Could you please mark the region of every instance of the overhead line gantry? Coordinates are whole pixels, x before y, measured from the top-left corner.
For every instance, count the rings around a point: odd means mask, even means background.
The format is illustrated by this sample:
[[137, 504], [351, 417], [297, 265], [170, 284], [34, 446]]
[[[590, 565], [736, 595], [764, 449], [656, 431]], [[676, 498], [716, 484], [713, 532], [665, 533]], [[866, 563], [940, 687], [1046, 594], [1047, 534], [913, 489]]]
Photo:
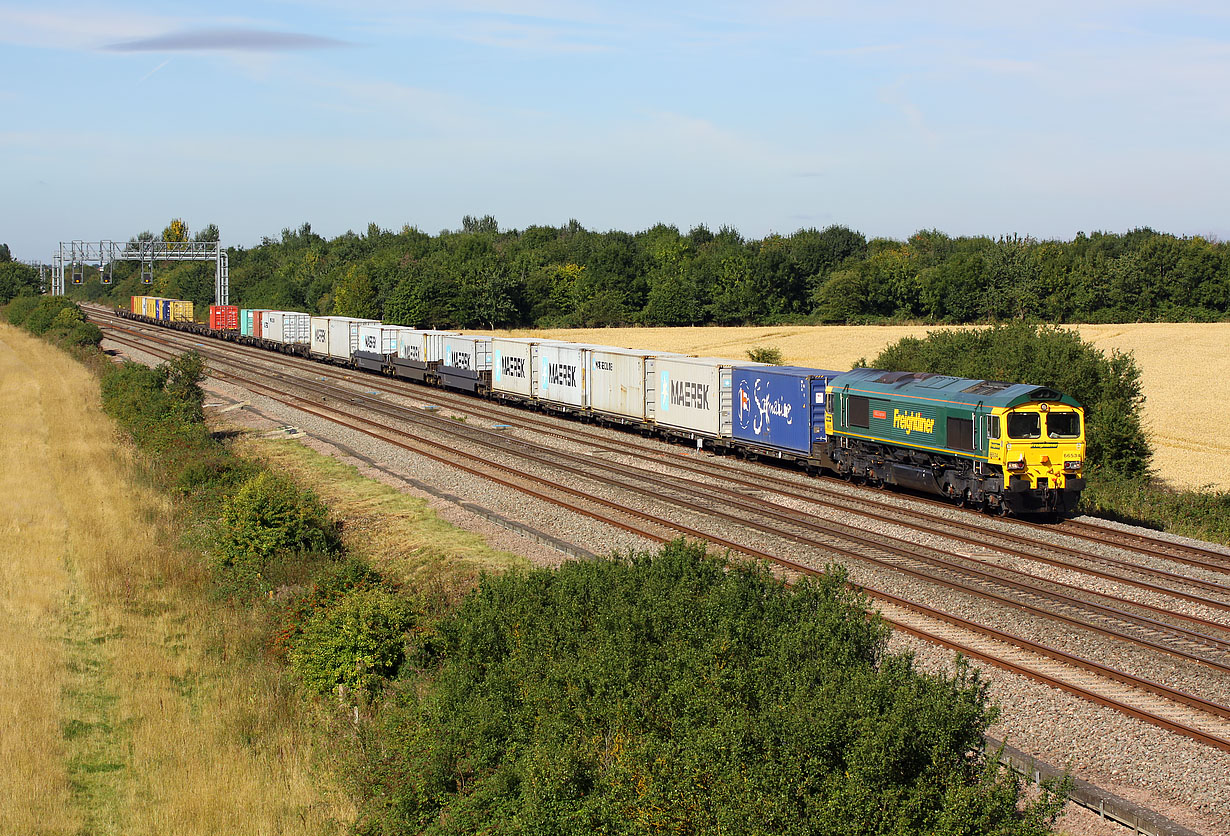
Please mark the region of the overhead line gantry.
[[113, 277], [113, 264], [118, 261], [135, 261], [141, 263], [141, 283], [152, 284], [154, 262], [215, 262], [215, 303], [221, 305], [229, 304], [229, 262], [227, 253], [219, 242], [203, 242], [195, 241], [173, 242], [155, 240], [119, 242], [107, 240], [93, 241], [74, 240], [60, 242], [58, 251], [52, 257], [52, 295], [63, 295], [65, 290], [65, 267], [68, 266], [73, 285], [84, 284], [84, 266], [97, 264], [102, 284], [111, 284]]

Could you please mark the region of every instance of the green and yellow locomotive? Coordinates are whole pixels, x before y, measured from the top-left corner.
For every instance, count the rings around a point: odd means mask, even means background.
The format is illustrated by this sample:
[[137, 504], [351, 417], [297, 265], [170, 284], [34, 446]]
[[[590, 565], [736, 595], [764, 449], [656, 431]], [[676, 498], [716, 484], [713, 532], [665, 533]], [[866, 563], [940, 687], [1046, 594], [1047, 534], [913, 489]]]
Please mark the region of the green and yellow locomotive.
[[944, 495], [957, 502], [1007, 514], [1073, 511], [1084, 485], [1083, 472], [1085, 449], [1083, 410], [1074, 399], [1046, 387], [959, 378], [937, 374], [858, 369], [833, 378], [827, 390], [826, 433], [830, 466], [841, 475], [875, 484], [893, 484]]

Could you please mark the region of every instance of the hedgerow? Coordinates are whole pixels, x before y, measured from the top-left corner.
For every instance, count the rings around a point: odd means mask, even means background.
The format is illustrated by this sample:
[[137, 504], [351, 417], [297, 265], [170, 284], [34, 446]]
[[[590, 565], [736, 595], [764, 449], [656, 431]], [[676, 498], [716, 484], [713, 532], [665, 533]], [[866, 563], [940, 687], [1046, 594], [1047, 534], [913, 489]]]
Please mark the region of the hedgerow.
[[87, 320], [78, 305], [66, 297], [41, 295], [37, 296], [22, 296], [15, 299], [6, 307], [5, 312], [10, 323], [67, 348], [97, 348], [102, 339], [102, 332], [97, 326]]

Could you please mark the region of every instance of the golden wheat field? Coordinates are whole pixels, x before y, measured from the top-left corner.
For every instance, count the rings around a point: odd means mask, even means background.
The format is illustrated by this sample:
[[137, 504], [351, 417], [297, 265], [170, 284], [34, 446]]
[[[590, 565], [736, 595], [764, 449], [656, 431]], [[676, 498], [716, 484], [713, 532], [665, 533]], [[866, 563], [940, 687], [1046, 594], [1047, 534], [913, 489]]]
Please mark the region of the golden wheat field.
[[[1159, 478], [1176, 487], [1195, 488], [1207, 485], [1230, 491], [1230, 440], [1218, 418], [1230, 401], [1230, 323], [1202, 324], [1138, 324], [1074, 326], [1084, 339], [1104, 351], [1132, 352], [1141, 370], [1146, 395], [1145, 418], [1156, 452], [1154, 463]], [[780, 327], [600, 329], [499, 332], [519, 336], [534, 334], [576, 341], [630, 347], [649, 347], [708, 356], [743, 358], [751, 346], [771, 346], [781, 349], [786, 363], [822, 368], [847, 369], [860, 358], [872, 359], [883, 348], [904, 336], [924, 336], [932, 327], [916, 326], [784, 326]]]
[[98, 379], [62, 352], [5, 324], [0, 329], [0, 594], [0, 834], [320, 834], [353, 818], [351, 806], [324, 787], [314, 766], [313, 735], [279, 669], [250, 649], [252, 612], [220, 605], [205, 594], [202, 562], [177, 544], [174, 507], [143, 483], [129, 451], [99, 407]]

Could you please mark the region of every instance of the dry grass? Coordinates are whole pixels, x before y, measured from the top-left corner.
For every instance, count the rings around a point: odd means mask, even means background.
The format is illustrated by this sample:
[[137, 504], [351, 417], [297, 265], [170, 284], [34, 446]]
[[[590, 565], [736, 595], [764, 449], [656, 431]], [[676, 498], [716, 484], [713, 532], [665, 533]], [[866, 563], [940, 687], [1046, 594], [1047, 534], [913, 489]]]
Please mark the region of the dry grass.
[[62, 733], [61, 697], [69, 682], [61, 611], [71, 584], [63, 557], [66, 534], [64, 498], [41, 481], [42, 462], [51, 459], [53, 418], [44, 411], [42, 394], [35, 372], [25, 363], [27, 344], [20, 355], [11, 345], [12, 328], [0, 328], [0, 457], [4, 464], [0, 469], [0, 793], [0, 834], [55, 834], [79, 832], [85, 819], [74, 803], [68, 772], [68, 745]]
[[490, 548], [480, 535], [455, 527], [439, 518], [428, 506], [427, 502], [360, 474], [356, 468], [315, 451], [294, 440], [261, 438], [250, 434], [235, 443], [236, 453], [267, 462], [276, 472], [286, 473], [300, 485], [310, 487], [325, 501], [334, 516], [344, 520], [343, 539], [349, 552], [364, 556], [385, 575], [423, 589], [429, 589], [452, 599], [472, 588], [481, 572], [502, 572], [512, 568], [529, 568], [526, 558]]
[[0, 435], [5, 463], [0, 489], [0, 706], [0, 781], [6, 799], [0, 805], [0, 833], [250, 834], [319, 834], [354, 816], [348, 804], [322, 789], [313, 765], [313, 737], [279, 671], [266, 662], [255, 643], [263, 628], [249, 612], [227, 608], [206, 599], [199, 559], [176, 547], [171, 506], [142, 483], [98, 405], [97, 380], [62, 353], [7, 326], [0, 326]]
[[[1208, 324], [1143, 324], [1075, 326], [1085, 340], [1101, 348], [1133, 353], [1141, 369], [1146, 394], [1145, 419], [1156, 451], [1155, 466], [1161, 478], [1176, 487], [1193, 488], [1208, 485], [1230, 491], [1230, 435], [1222, 431], [1217, 418], [1230, 400], [1230, 323]], [[932, 328], [920, 326], [782, 326], [778, 327], [597, 329], [498, 332], [518, 336], [537, 334], [576, 341], [630, 347], [646, 347], [746, 360], [746, 351], [753, 346], [773, 346], [781, 349], [786, 363], [822, 368], [847, 369], [860, 358], [873, 359], [883, 348], [904, 336], [924, 336]]]

